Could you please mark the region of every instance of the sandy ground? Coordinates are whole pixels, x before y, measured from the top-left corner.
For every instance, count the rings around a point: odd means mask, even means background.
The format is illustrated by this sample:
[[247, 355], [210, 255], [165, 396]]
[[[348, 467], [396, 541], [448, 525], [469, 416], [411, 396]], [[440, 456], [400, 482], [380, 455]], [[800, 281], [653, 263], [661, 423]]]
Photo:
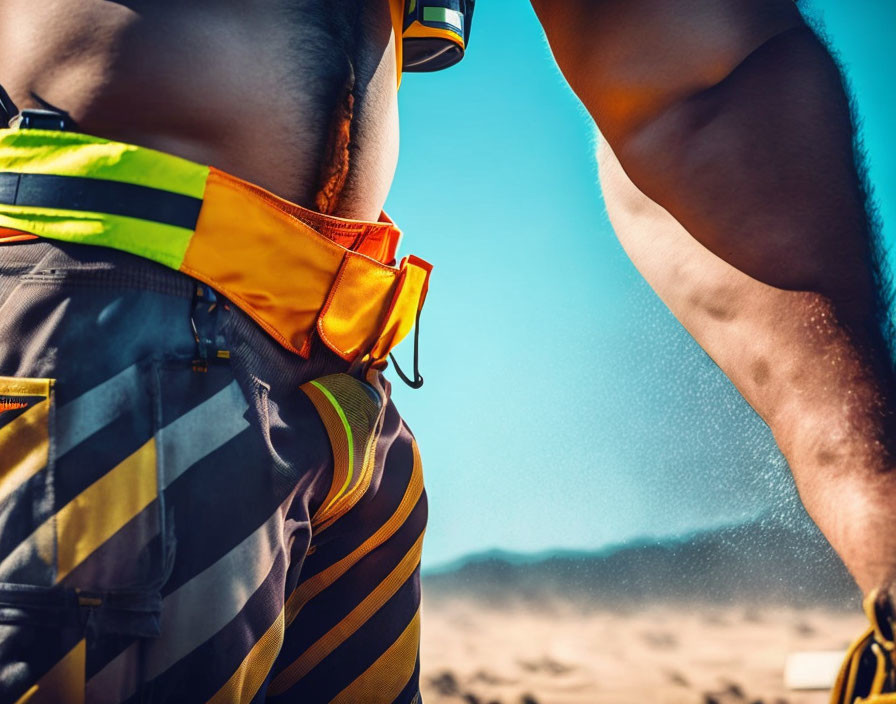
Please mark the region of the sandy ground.
[[866, 626], [861, 613], [746, 607], [649, 607], [642, 611], [594, 611], [585, 614], [568, 604], [551, 605], [537, 611], [529, 607], [488, 608], [470, 601], [424, 601], [421, 654], [423, 691], [425, 704], [638, 704], [826, 704], [826, 693], [786, 691], [784, 683], [784, 665], [789, 652], [844, 649]]

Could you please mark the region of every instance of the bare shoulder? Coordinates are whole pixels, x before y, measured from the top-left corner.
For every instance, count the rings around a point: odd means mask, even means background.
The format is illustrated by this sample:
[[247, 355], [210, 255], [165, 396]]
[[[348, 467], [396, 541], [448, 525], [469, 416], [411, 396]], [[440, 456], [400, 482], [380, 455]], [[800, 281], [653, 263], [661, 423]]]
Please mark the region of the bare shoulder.
[[793, 0], [531, 0], [558, 62], [568, 81], [595, 117], [604, 133], [621, 132], [682, 96], [716, 84], [758, 47], [776, 35], [802, 25], [802, 18]]

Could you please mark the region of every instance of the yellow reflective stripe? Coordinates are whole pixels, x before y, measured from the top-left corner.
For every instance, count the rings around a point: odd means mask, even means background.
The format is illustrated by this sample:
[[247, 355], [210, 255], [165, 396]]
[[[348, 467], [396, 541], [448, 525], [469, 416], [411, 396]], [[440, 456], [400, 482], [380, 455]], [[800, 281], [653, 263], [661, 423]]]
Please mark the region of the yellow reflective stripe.
[[47, 465], [49, 449], [48, 421], [51, 399], [45, 399], [30, 408], [5, 426], [0, 431], [0, 500], [4, 499], [17, 489], [20, 485]]
[[870, 694], [881, 694], [887, 677], [887, 666], [890, 658], [886, 655], [878, 642], [874, 642], [869, 646], [876, 659], [876, 664], [875, 675], [872, 682], [870, 690]]
[[155, 439], [151, 439], [139, 449], [65, 505], [55, 516], [57, 543], [57, 581], [61, 580], [157, 497], [156, 445]]
[[353, 704], [357, 702], [368, 704], [391, 704], [403, 690], [413, 674], [417, 661], [420, 633], [420, 612], [418, 608], [412, 620], [393, 644], [363, 673], [333, 699], [329, 704]]
[[267, 677], [279, 653], [283, 641], [284, 629], [284, 613], [282, 609], [276, 620], [255, 644], [237, 670], [217, 693], [209, 700], [207, 704], [244, 704], [252, 700]]
[[17, 700], [16, 704], [58, 704], [62, 702], [69, 704], [83, 704], [85, 696], [85, 680], [86, 650], [85, 641], [81, 640], [63, 659], [58, 662], [34, 685], [21, 697]]
[[282, 694], [306, 675], [341, 644], [347, 640], [377, 612], [398, 590], [414, 572], [420, 562], [423, 537], [422, 532], [409, 551], [386, 578], [345, 617], [274, 678], [269, 690], [272, 695]]
[[300, 387], [313, 403], [324, 426], [329, 439], [333, 461], [333, 468], [332, 477], [327, 495], [311, 518], [313, 530], [317, 530], [324, 522], [330, 518], [330, 509], [339, 490], [348, 474], [348, 462], [344, 443], [342, 441], [345, 436], [341, 422], [334, 407], [320, 389], [307, 382]]
[[352, 429], [342, 408], [332, 393], [324, 386], [316, 381], [309, 382], [322, 393], [333, 407], [337, 414], [342, 424], [345, 433], [347, 445], [347, 473], [343, 484], [328, 505], [321, 509], [321, 513], [326, 513], [330, 506], [340, 498], [350, 484], [353, 477], [354, 467], [354, 439]]
[[40, 130], [5, 130], [0, 130], [0, 170], [24, 173], [35, 173], [65, 176], [81, 176], [130, 183], [202, 199], [209, 168], [163, 152], [77, 133]]
[[851, 704], [854, 697], [858, 666], [867, 643], [873, 639], [874, 629], [870, 628], [849, 647], [832, 692], [831, 703]]
[[395, 512], [378, 530], [351, 553], [329, 567], [301, 583], [287, 600], [285, 607], [287, 625], [291, 624], [305, 604], [342, 576], [362, 558], [391, 537], [405, 522], [417, 503], [423, 491], [423, 483], [421, 462], [417, 445], [413, 443], [413, 462], [412, 477], [399, 505]]
[[6, 205], [0, 205], [0, 226], [14, 229], [51, 239], [83, 244], [104, 246], [139, 255], [174, 269], [179, 269], [194, 231], [175, 226], [122, 216], [91, 212]]

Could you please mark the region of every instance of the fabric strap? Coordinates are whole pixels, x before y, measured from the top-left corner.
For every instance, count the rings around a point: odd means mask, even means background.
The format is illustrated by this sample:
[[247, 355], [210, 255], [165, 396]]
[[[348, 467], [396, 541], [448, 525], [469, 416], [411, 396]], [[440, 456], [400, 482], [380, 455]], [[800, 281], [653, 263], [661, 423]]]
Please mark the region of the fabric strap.
[[408, 257], [395, 265], [395, 253], [402, 234], [385, 215], [377, 222], [347, 221], [310, 211], [222, 171], [152, 150], [72, 132], [0, 129], [0, 230], [62, 241], [113, 248], [138, 255], [183, 272], [211, 286], [243, 310], [285, 348], [307, 357], [313, 335], [346, 360], [380, 362], [409, 333], [426, 296], [431, 266], [417, 257]]

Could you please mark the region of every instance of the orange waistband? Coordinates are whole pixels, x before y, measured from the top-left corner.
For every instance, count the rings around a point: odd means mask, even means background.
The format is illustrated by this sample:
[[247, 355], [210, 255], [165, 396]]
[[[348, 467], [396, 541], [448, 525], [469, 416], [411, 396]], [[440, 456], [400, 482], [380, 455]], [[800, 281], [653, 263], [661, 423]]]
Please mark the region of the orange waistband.
[[307, 357], [314, 335], [347, 361], [381, 361], [410, 332], [427, 293], [431, 265], [411, 255], [394, 264], [401, 233], [385, 215], [377, 222], [352, 221], [323, 215], [286, 201], [261, 188], [219, 170], [132, 145], [74, 133], [37, 130], [0, 130], [0, 241], [17, 241], [32, 236], [115, 248], [157, 261], [202, 281], [231, 300], [288, 350]]
[[383, 359], [410, 331], [427, 293], [431, 265], [411, 254], [393, 267], [400, 231], [389, 221], [367, 223], [333, 218], [297, 206], [255, 186], [212, 168], [209, 174], [196, 227], [179, 269], [212, 286], [249, 314], [286, 348], [307, 357], [313, 331], [329, 348], [350, 362], [369, 355], [374, 362]]

